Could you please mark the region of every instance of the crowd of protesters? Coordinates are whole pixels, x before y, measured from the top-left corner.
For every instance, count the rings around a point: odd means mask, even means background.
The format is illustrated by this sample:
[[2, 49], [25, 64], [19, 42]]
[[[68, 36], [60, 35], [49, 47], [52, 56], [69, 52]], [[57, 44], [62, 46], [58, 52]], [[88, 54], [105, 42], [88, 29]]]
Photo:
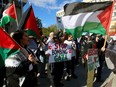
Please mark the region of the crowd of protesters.
[[[65, 75], [67, 81], [70, 81], [70, 78], [78, 79], [78, 77], [75, 72], [75, 66], [78, 64], [83, 64], [85, 69], [85, 75], [87, 76], [87, 64], [88, 56], [87, 58], [88, 50], [89, 49], [98, 49], [98, 51], [99, 67], [95, 70], [97, 70], [97, 73], [95, 73], [97, 83], [102, 81], [102, 75], [101, 77], [102, 71], [102, 69], [105, 62], [105, 50], [101, 50], [104, 45], [105, 38], [101, 35], [94, 34], [90, 35], [83, 35], [80, 39], [74, 40], [72, 35], [65, 33], [64, 33], [61, 31], [57, 32], [57, 34], [54, 34], [52, 31], [49, 35], [49, 37], [45, 36], [40, 37], [42, 38], [36, 39], [36, 38], [32, 36], [28, 36], [26, 32], [24, 31], [17, 31], [13, 33], [11, 37], [23, 48], [23, 52], [19, 52], [16, 54], [12, 55], [8, 58], [5, 61], [5, 65], [4, 67], [0, 69], [0, 87], [4, 84], [8, 87], [34, 87], [37, 83], [37, 79], [38, 73], [41, 75], [38, 75], [42, 78], [50, 78], [51, 82], [51, 84], [52, 82], [54, 87], [59, 87], [64, 86], [64, 85], [61, 80], [63, 79], [64, 71], [65, 69], [66, 73]], [[71, 60], [59, 62], [51, 63], [49, 63], [49, 58], [50, 54], [47, 52], [48, 48], [48, 45], [52, 43], [56, 43], [60, 45], [65, 44], [67, 44], [67, 49], [71, 49], [72, 51]], [[109, 43], [106, 43], [105, 48], [107, 48], [108, 44]], [[25, 55], [26, 53], [30, 55], [27, 56]], [[46, 68], [47, 66], [47, 70]]]

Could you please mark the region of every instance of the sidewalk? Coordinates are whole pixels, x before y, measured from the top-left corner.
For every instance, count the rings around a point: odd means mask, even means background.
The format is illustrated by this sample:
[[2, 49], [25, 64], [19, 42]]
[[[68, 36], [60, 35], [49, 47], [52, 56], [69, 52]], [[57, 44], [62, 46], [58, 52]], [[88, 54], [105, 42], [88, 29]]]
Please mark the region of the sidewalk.
[[[79, 78], [75, 79], [71, 78], [70, 81], [63, 80], [64, 86], [62, 87], [86, 87], [86, 80], [84, 72], [84, 67], [81, 65], [77, 66], [76, 67], [76, 71], [75, 72], [78, 77]], [[51, 84], [50, 80], [47, 78], [42, 78], [38, 77], [38, 85], [35, 87], [52, 87]], [[110, 70], [108, 70], [106, 66], [104, 66], [102, 76], [103, 81], [105, 81], [108, 76], [109, 76], [110, 72]], [[92, 87], [100, 87], [100, 85], [104, 82], [94, 82], [94, 86]]]

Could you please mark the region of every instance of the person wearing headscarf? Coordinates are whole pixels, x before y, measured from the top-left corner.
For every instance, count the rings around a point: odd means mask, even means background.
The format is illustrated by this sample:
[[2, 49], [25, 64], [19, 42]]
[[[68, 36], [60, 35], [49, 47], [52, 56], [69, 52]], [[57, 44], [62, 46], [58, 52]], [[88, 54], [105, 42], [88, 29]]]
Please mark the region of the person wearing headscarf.
[[[26, 32], [24, 31], [17, 31], [13, 33], [12, 38], [21, 46], [24, 51], [24, 52], [21, 51], [15, 54], [13, 54], [6, 59], [5, 61], [6, 73], [7, 83], [7, 87], [34, 87], [35, 83], [36, 77], [34, 66], [36, 62], [34, 61], [36, 60], [32, 52], [29, 53], [26, 48], [29, 42], [29, 38]], [[28, 56], [24, 54], [27, 53], [28, 55]]]

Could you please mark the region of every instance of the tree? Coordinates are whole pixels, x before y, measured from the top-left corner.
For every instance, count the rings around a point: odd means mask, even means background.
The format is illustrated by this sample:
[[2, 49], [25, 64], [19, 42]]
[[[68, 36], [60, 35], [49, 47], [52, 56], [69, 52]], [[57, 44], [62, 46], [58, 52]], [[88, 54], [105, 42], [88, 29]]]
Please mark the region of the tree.
[[43, 27], [45, 28], [42, 29], [43, 35], [48, 36], [49, 36], [49, 33], [52, 32], [57, 33], [58, 29], [57, 31], [57, 27], [54, 23], [54, 25], [52, 25], [47, 28]]
[[37, 25], [41, 35], [42, 35], [42, 24], [41, 19], [37, 18], [36, 19]]

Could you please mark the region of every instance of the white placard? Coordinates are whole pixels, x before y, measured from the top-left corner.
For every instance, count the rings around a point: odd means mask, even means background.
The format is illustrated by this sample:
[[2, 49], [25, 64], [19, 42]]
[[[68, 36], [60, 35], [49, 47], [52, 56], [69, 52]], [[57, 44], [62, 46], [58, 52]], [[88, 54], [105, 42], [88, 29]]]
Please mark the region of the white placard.
[[54, 43], [50, 43], [48, 46], [48, 51], [46, 52], [50, 54], [49, 61], [49, 63], [59, 62], [71, 60], [72, 50], [71, 49], [67, 49], [67, 45], [65, 44], [59, 44], [61, 45]]

